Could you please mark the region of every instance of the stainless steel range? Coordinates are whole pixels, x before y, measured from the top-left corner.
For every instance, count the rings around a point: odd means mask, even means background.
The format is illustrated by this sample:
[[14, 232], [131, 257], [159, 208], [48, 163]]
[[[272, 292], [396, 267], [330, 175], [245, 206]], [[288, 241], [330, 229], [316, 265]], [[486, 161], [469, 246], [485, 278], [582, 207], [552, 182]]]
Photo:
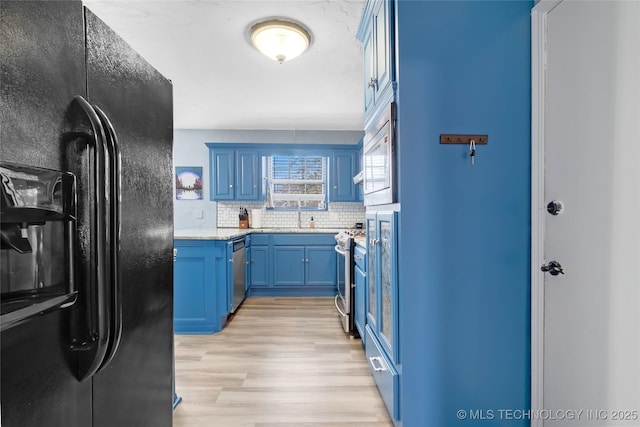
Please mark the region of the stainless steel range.
[[335, 306], [339, 314], [344, 331], [353, 337], [357, 337], [358, 333], [354, 323], [354, 308], [355, 300], [354, 293], [355, 289], [354, 276], [354, 264], [353, 251], [356, 237], [364, 237], [365, 231], [361, 229], [344, 230], [335, 235], [336, 244], [335, 249], [338, 255], [338, 263], [337, 274], [338, 292], [335, 298]]

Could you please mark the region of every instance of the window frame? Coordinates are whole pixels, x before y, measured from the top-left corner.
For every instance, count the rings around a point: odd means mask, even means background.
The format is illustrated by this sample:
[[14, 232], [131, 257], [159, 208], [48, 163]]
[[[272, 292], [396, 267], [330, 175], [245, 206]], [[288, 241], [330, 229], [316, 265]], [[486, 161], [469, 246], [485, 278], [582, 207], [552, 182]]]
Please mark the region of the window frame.
[[[331, 157], [325, 153], [315, 153], [310, 151], [305, 153], [271, 153], [262, 155], [263, 161], [263, 179], [265, 183], [266, 210], [289, 211], [303, 210], [306, 211], [326, 211], [328, 208], [330, 177], [330, 167]], [[273, 172], [275, 171], [273, 161], [275, 157], [284, 158], [317, 158], [321, 159], [321, 170], [323, 177], [319, 180], [313, 180], [290, 178], [273, 178]], [[305, 184], [310, 185], [319, 184], [323, 186], [323, 191], [320, 195], [321, 197], [312, 196], [302, 193], [291, 199], [297, 201], [297, 205], [287, 206], [274, 206], [272, 197], [275, 196], [271, 189], [275, 181], [281, 181], [274, 184]], [[318, 200], [318, 206], [301, 206], [300, 202], [306, 200]], [[285, 195], [294, 195], [297, 193], [282, 193]], [[291, 160], [289, 160], [289, 168], [291, 165]]]

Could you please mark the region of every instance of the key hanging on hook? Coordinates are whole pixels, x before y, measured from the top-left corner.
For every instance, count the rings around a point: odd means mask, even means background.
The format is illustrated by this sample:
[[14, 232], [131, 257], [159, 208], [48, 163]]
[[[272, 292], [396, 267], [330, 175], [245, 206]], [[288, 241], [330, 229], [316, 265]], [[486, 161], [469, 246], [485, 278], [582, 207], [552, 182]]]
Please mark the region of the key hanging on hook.
[[476, 144], [474, 139], [471, 139], [469, 149], [469, 154], [471, 158], [471, 163], [473, 166], [475, 162]]

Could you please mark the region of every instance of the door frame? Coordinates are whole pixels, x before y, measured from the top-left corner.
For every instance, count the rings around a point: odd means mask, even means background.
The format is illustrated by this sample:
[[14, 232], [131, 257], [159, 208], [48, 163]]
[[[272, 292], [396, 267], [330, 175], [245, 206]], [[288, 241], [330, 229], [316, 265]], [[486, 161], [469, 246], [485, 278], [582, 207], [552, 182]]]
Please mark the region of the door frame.
[[[545, 116], [546, 108], [546, 63], [547, 51], [546, 46], [547, 24], [548, 14], [563, 0], [541, 0], [532, 9], [531, 15], [532, 93], [531, 143], [531, 273], [531, 412], [544, 409], [543, 383], [544, 375], [544, 304], [545, 300], [544, 283], [544, 275], [539, 268], [544, 262], [544, 244], [545, 216], [544, 191]], [[531, 420], [531, 427], [539, 427], [543, 426], [543, 420], [536, 418]]]

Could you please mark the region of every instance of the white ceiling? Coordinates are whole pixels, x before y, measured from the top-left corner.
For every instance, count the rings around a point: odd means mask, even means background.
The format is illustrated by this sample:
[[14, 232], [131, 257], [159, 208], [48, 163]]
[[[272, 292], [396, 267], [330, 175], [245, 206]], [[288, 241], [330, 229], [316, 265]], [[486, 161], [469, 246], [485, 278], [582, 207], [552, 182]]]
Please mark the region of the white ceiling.
[[[174, 99], [174, 127], [178, 129], [265, 129], [308, 130], [363, 130], [362, 46], [355, 36], [365, 0], [296, 0], [274, 1], [264, 0], [178, 1], [84, 0], [85, 5], [110, 26], [167, 78], [173, 81]], [[299, 57], [282, 64], [267, 58], [249, 44], [247, 30], [254, 22], [271, 17], [287, 17], [303, 23], [312, 32], [312, 44], [309, 50]]]

